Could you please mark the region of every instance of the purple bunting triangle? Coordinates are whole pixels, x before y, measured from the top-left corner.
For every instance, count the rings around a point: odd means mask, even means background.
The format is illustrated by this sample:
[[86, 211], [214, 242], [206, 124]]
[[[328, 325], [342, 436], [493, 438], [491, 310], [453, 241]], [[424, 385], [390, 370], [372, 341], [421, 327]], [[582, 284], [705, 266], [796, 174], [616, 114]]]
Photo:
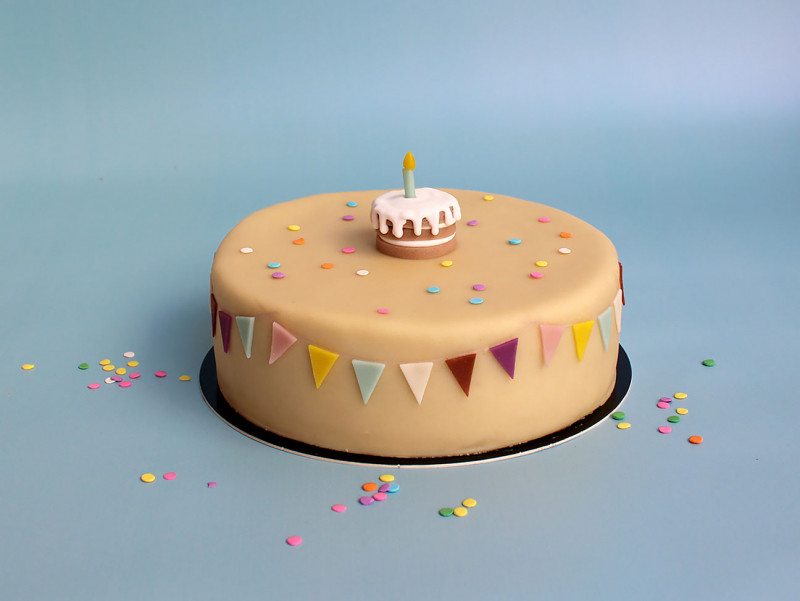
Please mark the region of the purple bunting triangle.
[[498, 362], [513, 380], [514, 378], [518, 338], [516, 338], [490, 348], [490, 350]]
[[216, 336], [217, 324], [217, 317], [218, 305], [215, 297], [212, 292], [210, 295], [210, 307], [212, 315], [212, 338]]
[[218, 311], [220, 326], [220, 331], [224, 352], [228, 354], [230, 343], [230, 339], [232, 320], [232, 316], [223, 311]]

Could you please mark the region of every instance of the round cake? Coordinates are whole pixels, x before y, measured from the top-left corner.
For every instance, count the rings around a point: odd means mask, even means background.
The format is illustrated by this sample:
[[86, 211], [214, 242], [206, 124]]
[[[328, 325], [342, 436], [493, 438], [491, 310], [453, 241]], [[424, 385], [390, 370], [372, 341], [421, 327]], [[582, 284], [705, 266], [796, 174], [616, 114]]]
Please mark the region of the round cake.
[[281, 436], [328, 449], [384, 457], [446, 457], [486, 452], [533, 440], [566, 428], [604, 404], [615, 385], [622, 301], [620, 269], [614, 245], [601, 231], [565, 212], [533, 202], [475, 191], [444, 190], [459, 202], [458, 246], [443, 256], [410, 260], [377, 250], [372, 201], [388, 193], [372, 191], [321, 194], [271, 206], [248, 216], [226, 236], [215, 254], [211, 275], [211, 305], [218, 386], [228, 403], [247, 421]]

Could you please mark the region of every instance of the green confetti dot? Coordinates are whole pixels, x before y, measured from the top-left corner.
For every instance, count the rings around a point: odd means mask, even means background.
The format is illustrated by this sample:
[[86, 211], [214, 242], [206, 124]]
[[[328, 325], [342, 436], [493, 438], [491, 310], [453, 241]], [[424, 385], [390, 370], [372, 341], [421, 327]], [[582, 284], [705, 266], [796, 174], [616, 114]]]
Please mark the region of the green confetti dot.
[[623, 420], [626, 416], [625, 412], [621, 411], [617, 411], [611, 414], [611, 418], [615, 420]]
[[84, 363], [79, 364], [78, 367], [81, 370], [86, 370], [90, 368], [89, 364], [84, 362]]
[[449, 517], [453, 515], [454, 511], [454, 509], [449, 507], [444, 507], [439, 510], [439, 515], [443, 517]]
[[681, 418], [679, 417], [681, 416], [674, 415], [667, 418], [667, 421], [671, 423], [679, 423]]
[[712, 367], [716, 365], [715, 360], [711, 359], [707, 359], [702, 361], [702, 365], [709, 367]]

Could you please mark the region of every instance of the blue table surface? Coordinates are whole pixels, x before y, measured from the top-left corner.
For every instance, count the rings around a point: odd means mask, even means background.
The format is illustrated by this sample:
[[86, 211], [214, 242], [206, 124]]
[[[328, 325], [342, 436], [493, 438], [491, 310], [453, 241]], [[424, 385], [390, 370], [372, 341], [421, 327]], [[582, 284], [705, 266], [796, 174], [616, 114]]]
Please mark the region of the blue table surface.
[[[800, 157], [800, 7], [788, 2], [562, 3], [301, 2], [1, 2], [0, 7], [0, 476], [0, 586], [8, 599], [353, 599], [796, 599], [800, 557], [798, 401]], [[624, 266], [626, 300], [621, 341], [632, 361], [633, 384], [622, 406], [632, 427], [622, 432], [611, 419], [569, 443], [529, 456], [475, 466], [392, 470], [311, 460], [266, 447], [229, 428], [203, 403], [198, 370], [211, 344], [207, 278], [216, 245], [242, 217], [272, 203], [328, 191], [399, 188], [401, 160], [408, 149], [415, 153], [417, 185], [481, 190], [544, 202], [577, 215], [604, 231], [615, 243]], [[101, 358], [121, 366], [125, 351], [135, 351], [142, 377], [128, 389], [86, 386], [102, 380]], [[359, 507], [360, 485], [389, 471], [401, 490], [382, 504]], [[689, 412], [668, 436], [656, 432], [668, 414], [655, 401], [681, 391]], [[443, 519], [436, 512], [469, 496], [479, 501], [466, 518]], [[284, 543], [291, 534], [304, 537], [298, 548]], [[152, 485], [138, 480], [147, 471], [158, 476]], [[335, 502], [349, 506], [343, 515], [329, 510]], [[705, 437], [701, 446], [686, 442], [693, 433]]]

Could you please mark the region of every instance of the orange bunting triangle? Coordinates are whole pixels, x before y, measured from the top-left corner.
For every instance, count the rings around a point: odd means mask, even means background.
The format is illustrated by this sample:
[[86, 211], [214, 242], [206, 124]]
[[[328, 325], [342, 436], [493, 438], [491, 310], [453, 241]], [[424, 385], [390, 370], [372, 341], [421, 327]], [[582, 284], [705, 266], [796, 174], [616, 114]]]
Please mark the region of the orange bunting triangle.
[[465, 394], [469, 397], [469, 393], [476, 355], [476, 353], [470, 354], [448, 359], [445, 362]]
[[576, 350], [579, 361], [582, 361], [587, 344], [595, 321], [593, 320], [572, 325], [572, 327]]
[[317, 390], [319, 389], [339, 356], [338, 354], [323, 349], [312, 345], [308, 345], [309, 354], [314, 378]]

